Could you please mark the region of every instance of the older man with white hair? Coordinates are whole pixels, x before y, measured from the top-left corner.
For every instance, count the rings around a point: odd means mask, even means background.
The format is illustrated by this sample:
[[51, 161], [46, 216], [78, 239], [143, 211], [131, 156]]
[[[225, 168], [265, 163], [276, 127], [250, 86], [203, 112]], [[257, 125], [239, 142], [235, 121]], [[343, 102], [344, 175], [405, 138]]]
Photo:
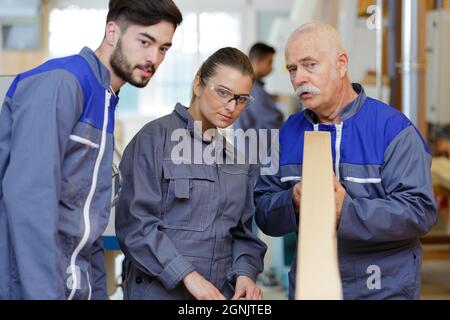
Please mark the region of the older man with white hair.
[[[332, 26], [318, 22], [302, 25], [290, 36], [285, 51], [287, 67], [294, 90], [305, 107], [304, 111], [291, 116], [281, 130], [279, 154], [272, 155], [279, 158], [280, 169], [275, 176], [261, 176], [255, 190], [255, 196], [257, 208], [256, 220], [262, 231], [271, 236], [281, 236], [298, 231], [298, 222], [301, 217], [300, 208], [304, 131], [327, 131], [331, 133], [334, 169], [339, 263], [345, 299], [418, 299], [420, 291], [420, 270], [422, 258], [422, 250], [419, 237], [427, 233], [436, 220], [437, 214], [430, 174], [431, 156], [426, 144], [413, 124], [399, 111], [381, 102], [366, 96], [361, 85], [351, 83], [348, 76], [349, 58], [338, 33]], [[290, 284], [289, 297], [294, 298], [296, 266], [295, 257], [289, 276]]]

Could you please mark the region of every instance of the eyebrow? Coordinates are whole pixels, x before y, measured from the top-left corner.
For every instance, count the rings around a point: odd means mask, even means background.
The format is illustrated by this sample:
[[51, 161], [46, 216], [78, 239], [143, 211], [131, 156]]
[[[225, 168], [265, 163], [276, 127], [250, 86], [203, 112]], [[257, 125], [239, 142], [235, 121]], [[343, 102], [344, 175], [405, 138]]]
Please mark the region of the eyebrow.
[[[156, 38], [147, 33], [139, 33], [139, 35], [144, 37], [156, 43], [157, 42]], [[161, 46], [171, 47], [173, 43], [169, 42], [164, 44]]]
[[[316, 62], [318, 61], [314, 58], [310, 56], [308, 56], [306, 57], [301, 59], [298, 61], [302, 63], [306, 62], [310, 62], [312, 61]], [[287, 65], [286, 66], [287, 70], [288, 69], [296, 66], [294, 65], [296, 64], [289, 64]]]
[[227, 87], [223, 85], [218, 85], [218, 86], [223, 88], [229, 91], [235, 95], [240, 96], [250, 96], [250, 93], [246, 94], [236, 94], [234, 91]]
[[308, 56], [300, 60], [302, 62], [317, 61], [317, 60], [310, 56]]
[[221, 85], [219, 84], [218, 86], [223, 88], [231, 92], [232, 92], [234, 91], [229, 88], [223, 85]]

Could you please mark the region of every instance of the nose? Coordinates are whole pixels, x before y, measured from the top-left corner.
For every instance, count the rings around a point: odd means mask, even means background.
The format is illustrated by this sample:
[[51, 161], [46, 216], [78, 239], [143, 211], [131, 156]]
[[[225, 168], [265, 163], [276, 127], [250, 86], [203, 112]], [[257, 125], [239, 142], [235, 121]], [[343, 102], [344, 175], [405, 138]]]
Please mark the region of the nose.
[[231, 112], [232, 114], [236, 108], [237, 100], [235, 99], [233, 99], [227, 103], [225, 107], [227, 111]]
[[160, 57], [159, 56], [159, 48], [155, 47], [150, 47], [146, 53], [146, 61], [151, 63], [158, 66]]
[[296, 72], [295, 75], [292, 80], [294, 87], [296, 88], [308, 82], [309, 80], [305, 72], [299, 68]]

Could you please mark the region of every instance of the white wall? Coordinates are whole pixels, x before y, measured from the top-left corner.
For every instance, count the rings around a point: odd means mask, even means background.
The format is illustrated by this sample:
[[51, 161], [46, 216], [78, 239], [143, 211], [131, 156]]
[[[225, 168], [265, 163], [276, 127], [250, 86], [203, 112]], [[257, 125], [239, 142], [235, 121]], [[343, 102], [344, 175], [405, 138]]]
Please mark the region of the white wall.
[[[174, 0], [181, 12], [196, 11], [203, 11], [226, 10], [243, 12], [242, 31], [242, 40], [243, 38], [242, 50], [247, 50], [257, 39], [257, 21], [256, 16], [258, 12], [285, 11], [290, 11], [295, 1], [295, 0], [232, 0], [221, 1], [205, 0]], [[57, 8], [62, 9], [74, 5], [83, 8], [92, 8], [97, 9], [108, 8], [109, 0], [54, 0]]]
[[[258, 12], [285, 11], [290, 11], [293, 26], [307, 22], [309, 18], [314, 19], [324, 19], [332, 23], [336, 23], [350, 56], [350, 68], [349, 73], [352, 81], [360, 82], [369, 68], [375, 70], [376, 56], [376, 31], [367, 29], [365, 18], [359, 19], [357, 15], [358, 0], [333, 0], [331, 4], [329, 0], [286, 0], [228, 0], [224, 1], [198, 0], [174, 0], [182, 12], [210, 10], [228, 10], [242, 12], [242, 44], [240, 49], [247, 51], [252, 44], [257, 40], [257, 16]], [[65, 8], [71, 5], [76, 5], [82, 8], [107, 8], [109, 0], [54, 0], [59, 8]], [[284, 44], [277, 47], [279, 55], [276, 67], [280, 69], [284, 69]], [[278, 79], [288, 74], [281, 71]], [[281, 30], [288, 34], [291, 30]], [[341, 7], [339, 15], [335, 12]]]
[[107, 9], [108, 7], [109, 0], [54, 0], [54, 1], [56, 5], [55, 7], [59, 9], [64, 9], [68, 7], [73, 5], [77, 6], [81, 8], [98, 9]]
[[376, 41], [376, 30], [368, 30], [366, 18], [357, 18], [357, 9], [358, 5], [357, 0], [342, 0], [342, 8], [339, 19], [339, 30], [342, 36], [345, 45], [348, 51], [350, 58], [350, 67], [349, 74], [352, 81], [356, 82], [360, 82], [368, 69], [375, 70], [376, 68], [376, 50], [377, 46]]

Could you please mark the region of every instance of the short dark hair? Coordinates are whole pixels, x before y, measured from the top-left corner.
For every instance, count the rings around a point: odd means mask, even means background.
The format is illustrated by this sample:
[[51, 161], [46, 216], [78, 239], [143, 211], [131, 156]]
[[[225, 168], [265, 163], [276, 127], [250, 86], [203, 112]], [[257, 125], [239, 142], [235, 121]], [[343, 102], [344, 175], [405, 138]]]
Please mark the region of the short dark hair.
[[109, 11], [107, 17], [107, 22], [114, 21], [118, 23], [123, 31], [131, 24], [135, 24], [147, 26], [155, 25], [162, 21], [166, 21], [172, 23], [175, 29], [181, 24], [183, 18], [181, 13], [178, 8], [172, 0], [110, 0], [109, 5]]
[[275, 48], [264, 43], [260, 42], [254, 44], [251, 48], [249, 52], [249, 56], [250, 60], [258, 59], [259, 60], [265, 58], [266, 56], [275, 54], [276, 52]]
[[[249, 59], [247, 55], [238, 49], [230, 47], [226, 47], [218, 50], [206, 59], [201, 66], [198, 71], [196, 75], [200, 79], [200, 83], [204, 85], [209, 79], [215, 75], [218, 67], [222, 66], [226, 66], [238, 70], [241, 74], [249, 76], [254, 83], [256, 77], [253, 68]], [[191, 103], [195, 100], [195, 94], [192, 94], [192, 98]]]

